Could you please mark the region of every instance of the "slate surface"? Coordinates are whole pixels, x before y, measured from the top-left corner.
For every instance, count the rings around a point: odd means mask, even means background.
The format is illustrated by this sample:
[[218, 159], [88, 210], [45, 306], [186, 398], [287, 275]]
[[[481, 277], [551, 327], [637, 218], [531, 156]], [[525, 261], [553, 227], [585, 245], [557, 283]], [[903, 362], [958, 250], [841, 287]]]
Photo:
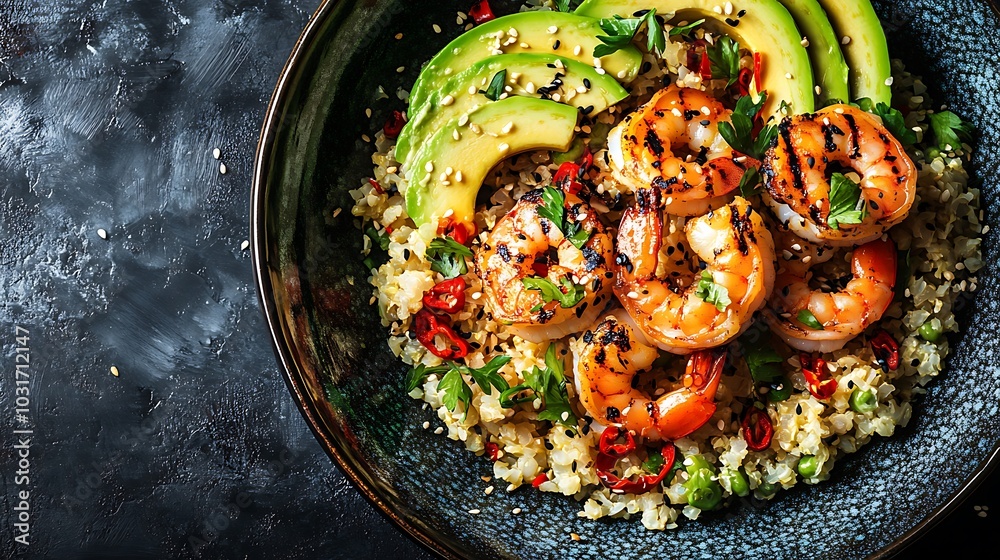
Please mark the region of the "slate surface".
[[[248, 251], [240, 248], [247, 236], [251, 161], [264, 111], [278, 73], [318, 0], [57, 0], [0, 0], [0, 287], [0, 341], [4, 363], [0, 380], [1, 557], [39, 558], [431, 558], [370, 506], [335, 468], [304, 425], [278, 371], [254, 291]], [[994, 505], [1000, 489], [1000, 475], [993, 475], [975, 495], [907, 552], [972, 553], [993, 542], [1000, 511], [982, 518], [973, 506]], [[15, 525], [24, 507], [19, 492], [28, 492], [28, 537]], [[211, 153], [219, 147], [225, 175]]]

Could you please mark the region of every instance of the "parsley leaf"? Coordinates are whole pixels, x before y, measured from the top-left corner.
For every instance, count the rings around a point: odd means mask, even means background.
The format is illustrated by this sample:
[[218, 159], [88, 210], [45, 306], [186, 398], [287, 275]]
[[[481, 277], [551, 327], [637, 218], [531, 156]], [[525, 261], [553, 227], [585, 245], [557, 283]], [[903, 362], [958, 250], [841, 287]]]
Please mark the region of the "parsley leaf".
[[490, 101], [497, 101], [504, 92], [504, 88], [506, 83], [507, 69], [502, 69], [495, 74], [492, 79], [484, 94]]
[[969, 139], [974, 129], [971, 123], [965, 122], [951, 111], [944, 111], [940, 112], [929, 114], [931, 128], [937, 141], [938, 148], [942, 150], [957, 149], [962, 145], [962, 139]]
[[388, 250], [390, 239], [388, 234], [384, 229], [380, 232], [373, 227], [375, 226], [370, 226], [366, 229], [365, 233], [371, 240], [374, 246], [381, 248], [384, 251]]
[[760, 194], [762, 190], [762, 178], [757, 167], [749, 167], [744, 173], [738, 186], [740, 194], [743, 198], [748, 198]]
[[680, 26], [676, 26], [670, 29], [669, 34], [670, 37], [687, 34], [692, 31], [706, 21], [705, 19], [701, 19], [694, 22], [684, 25]]
[[869, 98], [860, 98], [853, 105], [865, 111], [876, 115], [881, 118], [885, 127], [897, 140], [906, 145], [910, 145], [915, 144], [917, 140], [916, 135], [911, 129], [906, 126], [904, 117], [900, 111], [893, 108], [882, 102], [876, 104]]
[[647, 473], [658, 474], [664, 465], [665, 461], [660, 450], [650, 451], [647, 458], [642, 464], [642, 467]]
[[727, 288], [714, 282], [712, 275], [708, 270], [703, 270], [695, 292], [696, 296], [701, 298], [707, 303], [715, 305], [719, 311], [723, 311], [732, 303], [729, 297]]
[[584, 229], [580, 223], [570, 219], [565, 210], [565, 197], [561, 189], [546, 186], [542, 191], [542, 204], [538, 206], [537, 211], [539, 216], [548, 220], [557, 227], [572, 244], [579, 249], [589, 240], [591, 232]]
[[548, 420], [571, 428], [575, 430], [578, 420], [571, 408], [569, 402], [562, 360], [556, 354], [556, 348], [554, 344], [550, 344], [545, 357], [546, 367], [535, 380], [539, 385], [535, 391], [543, 395], [545, 408], [537, 417], [541, 420]]
[[455, 364], [451, 364], [448, 371], [441, 379], [438, 386], [438, 391], [443, 393], [442, 401], [448, 409], [453, 411], [456, 409], [458, 402], [463, 402], [466, 415], [471, 404], [472, 394], [471, 388], [467, 385], [462, 376], [462, 372]]
[[585, 295], [585, 287], [574, 284], [568, 277], [560, 277], [560, 283], [566, 292], [547, 278], [532, 277], [522, 279], [522, 283], [527, 289], [541, 291], [542, 298], [547, 303], [554, 301], [558, 301], [563, 308], [571, 308], [581, 301]]
[[426, 251], [426, 257], [431, 260], [431, 269], [442, 274], [447, 278], [453, 278], [466, 273], [468, 270], [465, 258], [473, 256], [472, 250], [448, 237], [439, 237], [431, 241]]
[[487, 396], [492, 393], [491, 386], [496, 387], [498, 391], [502, 392], [508, 390], [509, 386], [505, 379], [498, 374], [499, 369], [512, 360], [511, 357], [505, 355], [492, 358], [487, 364], [480, 368], [470, 368], [462, 365], [461, 369], [467, 370], [473, 379]]
[[727, 88], [733, 85], [737, 80], [740, 70], [739, 65], [740, 61], [739, 46], [737, 42], [727, 36], [722, 36], [715, 44], [706, 51], [711, 62], [712, 74], [712, 78], [728, 78]]
[[573, 12], [580, 3], [580, 0], [555, 0], [555, 4], [558, 11], [563, 12]]
[[804, 309], [799, 311], [796, 318], [801, 323], [814, 330], [824, 330], [822, 323], [820, 323], [813, 313], [807, 309]]
[[[830, 188], [830, 208], [826, 223], [833, 229], [839, 229], [839, 224], [860, 224], [867, 215], [867, 202], [861, 197], [861, 187], [839, 172], [831, 175]], [[857, 209], [860, 204], [861, 209]]]
[[758, 160], [762, 160], [764, 154], [777, 134], [777, 129], [773, 124], [763, 127], [757, 137], [753, 137], [754, 122], [767, 98], [766, 92], [762, 92], [759, 99], [755, 102], [751, 96], [743, 96], [739, 98], [731, 115], [731, 122], [720, 122], [718, 126], [719, 132], [732, 148]]
[[563, 228], [565, 237], [578, 249], [581, 249], [587, 242], [590, 238], [590, 232], [583, 228], [581, 224], [578, 222], [567, 220]]
[[750, 373], [755, 383], [764, 384], [769, 384], [781, 380], [784, 375], [782, 369], [779, 365], [784, 361], [778, 353], [769, 345], [749, 345], [741, 343], [741, 348]]
[[599, 58], [611, 54], [629, 46], [635, 35], [644, 24], [646, 26], [647, 34], [647, 47], [650, 52], [662, 53], [665, 47], [665, 38], [662, 27], [656, 17], [656, 10], [652, 9], [640, 18], [622, 18], [617, 15], [612, 18], [602, 18], [599, 23], [600, 28], [609, 36], [597, 36], [603, 44], [595, 46], [593, 56]]
[[450, 368], [445, 365], [429, 367], [423, 364], [418, 364], [408, 372], [405, 378], [406, 392], [408, 393], [421, 386], [429, 375], [446, 373]]

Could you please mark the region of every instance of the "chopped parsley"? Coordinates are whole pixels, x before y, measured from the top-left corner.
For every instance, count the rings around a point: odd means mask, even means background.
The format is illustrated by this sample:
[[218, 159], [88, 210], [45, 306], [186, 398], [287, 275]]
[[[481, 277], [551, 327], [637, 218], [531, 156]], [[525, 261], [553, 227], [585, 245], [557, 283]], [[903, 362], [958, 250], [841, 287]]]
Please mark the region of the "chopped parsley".
[[405, 379], [407, 393], [421, 386], [430, 374], [444, 374], [438, 385], [438, 391], [442, 393], [442, 402], [453, 412], [459, 402], [464, 404], [466, 414], [471, 403], [472, 395], [471, 387], [466, 383], [463, 375], [469, 375], [487, 396], [491, 394], [494, 386], [501, 394], [509, 389], [509, 385], [499, 373], [500, 368], [512, 360], [510, 356], [496, 356], [481, 368], [472, 368], [456, 362], [451, 362], [438, 366], [427, 366], [419, 364], [410, 370]]
[[562, 231], [565, 237], [578, 249], [582, 248], [590, 238], [591, 233], [582, 227], [581, 223], [571, 219], [565, 209], [565, 197], [561, 189], [546, 186], [542, 191], [542, 203], [537, 209], [539, 216], [548, 220]]
[[497, 101], [504, 92], [504, 88], [506, 84], [507, 69], [502, 69], [495, 74], [485, 92], [481, 92], [491, 101]]
[[689, 23], [685, 25], [677, 26], [671, 28], [668, 34], [670, 37], [687, 34], [692, 31], [706, 21], [705, 19], [701, 19], [696, 21]]
[[801, 323], [814, 330], [824, 330], [822, 323], [820, 323], [813, 313], [807, 309], [804, 309], [799, 311], [796, 318]]
[[471, 404], [472, 394], [471, 388], [466, 383], [460, 370], [453, 362], [448, 371], [441, 379], [438, 386], [438, 391], [442, 393], [442, 403], [450, 410], [455, 411], [459, 402], [463, 403], [466, 415]]
[[431, 241], [426, 252], [426, 256], [431, 262], [431, 269], [442, 274], [447, 278], [453, 278], [468, 272], [465, 257], [471, 258], [473, 254], [469, 248], [448, 237], [439, 237]]
[[713, 78], [724, 78], [728, 79], [727, 88], [733, 85], [737, 80], [740, 69], [740, 61], [739, 44], [728, 36], [722, 36], [716, 43], [707, 50], [708, 55], [711, 63], [712, 75]]
[[973, 130], [972, 124], [964, 121], [959, 117], [950, 111], [943, 111], [935, 113], [929, 114], [931, 128], [936, 139], [938, 148], [942, 150], [951, 150], [958, 149], [961, 145], [963, 139], [969, 139]]
[[770, 345], [758, 343], [758, 340], [766, 340], [769, 334], [766, 329], [762, 331], [749, 332], [740, 338], [740, 348], [752, 378], [755, 384], [770, 388], [767, 395], [770, 402], [776, 402], [785, 400], [791, 395], [792, 385], [780, 365], [785, 361]]
[[435, 366], [427, 366], [423, 364], [418, 364], [408, 372], [405, 378], [406, 392], [408, 393], [421, 386], [429, 375], [434, 374], [441, 374], [445, 373], [451, 368], [447, 365]]
[[830, 182], [830, 209], [827, 218], [827, 225], [834, 230], [839, 229], [839, 224], [860, 224], [867, 215], [867, 202], [862, 197], [862, 188], [841, 173], [833, 173]]
[[656, 10], [652, 9], [641, 17], [635, 18], [622, 18], [616, 14], [613, 18], [602, 18], [599, 23], [601, 29], [609, 36], [597, 36], [603, 44], [595, 46], [593, 56], [598, 58], [609, 55], [629, 46], [635, 35], [644, 24], [646, 26], [647, 36], [647, 50], [660, 54], [664, 51], [666, 42], [662, 26], [656, 16]]
[[642, 467], [647, 473], [658, 474], [663, 467], [665, 462], [661, 450], [655, 450], [649, 452], [647, 459], [642, 463]]
[[906, 126], [904, 117], [900, 111], [891, 107], [883, 102], [874, 104], [872, 100], [868, 98], [857, 99], [856, 105], [861, 109], [865, 111], [879, 116], [887, 130], [898, 140], [905, 145], [912, 145], [916, 143], [917, 139], [916, 135], [913, 130]]
[[743, 96], [738, 99], [734, 110], [731, 116], [731, 122], [720, 122], [718, 128], [720, 133], [730, 146], [734, 149], [758, 160], [762, 160], [765, 152], [777, 135], [777, 128], [773, 125], [764, 126], [755, 139], [753, 135], [754, 121], [767, 99], [767, 92], [762, 92], [758, 101], [754, 102], [751, 96]]
[[520, 403], [529, 402], [539, 398], [543, 401], [543, 406], [538, 415], [539, 420], [546, 420], [563, 425], [575, 430], [578, 420], [570, 407], [563, 364], [557, 355], [555, 345], [551, 344], [546, 352], [545, 361], [546, 367], [542, 369], [535, 367], [524, 373], [524, 383], [503, 391], [500, 396], [500, 402], [503, 407], [510, 408]]
[[558, 11], [563, 12], [572, 12], [578, 7], [582, 0], [555, 0], [555, 4]]
[[378, 247], [383, 251], [389, 250], [388, 249], [390, 241], [389, 234], [383, 229], [381, 232], [376, 230], [374, 226], [369, 226], [364, 233], [371, 239], [373, 245]]
[[714, 282], [712, 275], [708, 270], [703, 270], [695, 292], [696, 296], [702, 299], [707, 303], [715, 305], [719, 311], [723, 311], [732, 303], [728, 293], [728, 289], [721, 285]]
[[748, 198], [760, 194], [762, 190], [762, 178], [757, 167], [749, 167], [744, 173], [738, 186], [740, 194], [743, 198]]
[[554, 301], [558, 301], [563, 308], [571, 308], [581, 301], [584, 297], [586, 293], [584, 286], [576, 285], [568, 277], [561, 277], [560, 282], [562, 289], [550, 280], [546, 278], [531, 277], [522, 279], [522, 283], [527, 289], [540, 291], [544, 302], [547, 303]]

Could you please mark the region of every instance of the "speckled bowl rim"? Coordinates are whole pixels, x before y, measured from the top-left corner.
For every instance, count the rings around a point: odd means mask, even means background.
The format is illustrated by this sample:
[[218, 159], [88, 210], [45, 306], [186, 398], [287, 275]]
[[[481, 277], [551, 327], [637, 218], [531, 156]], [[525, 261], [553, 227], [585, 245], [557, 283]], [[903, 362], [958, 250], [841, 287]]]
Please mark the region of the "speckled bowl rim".
[[[285, 330], [273, 296], [273, 287], [267, 267], [267, 235], [265, 218], [266, 184], [275, 140], [281, 127], [282, 115], [304, 56], [333, 10], [342, 0], [323, 0], [311, 17], [296, 42], [281, 72], [267, 108], [255, 155], [251, 189], [251, 255], [257, 292], [271, 337], [272, 346], [280, 364], [283, 376], [297, 406], [317, 440], [340, 469], [370, 503], [420, 545], [446, 558], [457, 560], [472, 558], [435, 540], [398, 511], [391, 503], [384, 500], [370, 487], [344, 457], [353, 451], [343, 447], [324, 430], [315, 405], [301, 378], [304, 374], [298, 365], [284, 335]], [[1000, 440], [989, 455], [973, 472], [958, 491], [923, 519], [884, 548], [869, 556], [870, 560], [886, 559], [900, 553], [922, 533], [928, 530], [950, 514], [995, 470], [1000, 452]], [[1000, 16], [999, 0], [985, 0], [995, 13]]]

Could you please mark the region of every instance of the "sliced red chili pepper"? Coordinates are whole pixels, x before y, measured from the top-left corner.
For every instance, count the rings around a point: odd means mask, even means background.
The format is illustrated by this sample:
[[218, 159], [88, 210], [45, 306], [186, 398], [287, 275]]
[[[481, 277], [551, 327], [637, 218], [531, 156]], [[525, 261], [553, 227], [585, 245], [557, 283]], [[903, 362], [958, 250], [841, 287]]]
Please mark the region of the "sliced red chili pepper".
[[802, 366], [802, 372], [810, 392], [816, 399], [825, 400], [833, 396], [837, 388], [838, 384], [836, 380], [831, 377], [829, 372], [826, 367], [826, 362], [821, 358], [808, 353], [800, 353], [800, 362]]
[[547, 262], [536, 261], [532, 263], [532, 269], [536, 276], [543, 278], [547, 277], [549, 268]]
[[394, 109], [391, 115], [384, 125], [383, 130], [386, 137], [392, 139], [397, 138], [405, 125], [405, 120], [401, 111]]
[[[619, 459], [635, 449], [635, 443], [630, 433], [615, 427], [610, 427], [602, 434], [599, 445], [601, 450], [595, 461], [595, 467], [598, 476], [604, 486], [616, 492], [638, 494], [645, 493], [659, 486], [663, 480], [672, 469], [677, 454], [674, 446], [670, 441], [663, 445], [661, 453], [665, 462], [657, 474], [643, 475], [636, 480], [622, 479], [611, 472]], [[626, 444], [614, 444], [623, 432], [626, 439]]]
[[583, 177], [593, 164], [593, 154], [590, 149], [589, 145], [585, 145], [583, 154], [580, 165], [579, 176], [582, 180]]
[[581, 173], [581, 166], [573, 162], [566, 162], [561, 164], [553, 178], [554, 184], [569, 194], [578, 194], [582, 189], [582, 184], [577, 180]]
[[886, 372], [897, 369], [900, 363], [899, 344], [888, 332], [883, 329], [879, 329], [875, 335], [870, 340], [870, 344], [875, 357], [882, 369]]
[[490, 461], [495, 462], [499, 459], [499, 447], [496, 443], [492, 442], [487, 442], [485, 445], [485, 450], [486, 454]]
[[[451, 327], [442, 322], [443, 318], [425, 308], [418, 311], [414, 319], [414, 330], [417, 340], [436, 356], [445, 359], [455, 359], [465, 357], [471, 349], [468, 343], [454, 332]], [[443, 337], [448, 345], [444, 348], [437, 348], [436, 339], [439, 335]]]
[[703, 81], [707, 82], [712, 79], [712, 71], [710, 58], [707, 53], [702, 55], [699, 67], [699, 72], [701, 76]]
[[438, 234], [450, 237], [462, 245], [467, 245], [470, 239], [476, 235], [476, 226], [473, 224], [464, 223], [456, 221], [452, 216], [439, 221], [438, 230]]
[[768, 449], [770, 446], [773, 435], [773, 425], [767, 412], [755, 406], [751, 406], [746, 412], [743, 418], [741, 425], [744, 437], [750, 450], [759, 452]]
[[544, 472], [535, 477], [532, 482], [532, 487], [537, 488], [543, 483], [548, 481], [548, 477]]
[[752, 70], [748, 68], [742, 68], [739, 72], [735, 85], [738, 95], [745, 96], [750, 94], [750, 87], [752, 79], [753, 79]]
[[369, 178], [368, 180], [377, 193], [382, 194], [386, 193], [385, 192], [385, 191], [381, 185], [374, 179], [373, 178]]
[[473, 19], [476, 24], [480, 24], [495, 19], [495, 16], [488, 1], [489, 0], [482, 0], [482, 1], [472, 6], [469, 10], [468, 14]]
[[753, 76], [756, 89], [760, 92], [763, 92], [762, 76], [762, 54], [758, 52], [753, 52]]
[[447, 313], [455, 313], [462, 310], [465, 304], [465, 290], [467, 286], [465, 279], [460, 276], [455, 278], [443, 281], [437, 284], [424, 294], [423, 299], [423, 304], [429, 308], [443, 311]]
[[[627, 430], [612, 426], [605, 429], [599, 440], [599, 447], [600, 453], [610, 456], [615, 459], [620, 458], [635, 450], [636, 446], [633, 435]], [[616, 443], [618, 439], [623, 437], [626, 443], [620, 444]]]

